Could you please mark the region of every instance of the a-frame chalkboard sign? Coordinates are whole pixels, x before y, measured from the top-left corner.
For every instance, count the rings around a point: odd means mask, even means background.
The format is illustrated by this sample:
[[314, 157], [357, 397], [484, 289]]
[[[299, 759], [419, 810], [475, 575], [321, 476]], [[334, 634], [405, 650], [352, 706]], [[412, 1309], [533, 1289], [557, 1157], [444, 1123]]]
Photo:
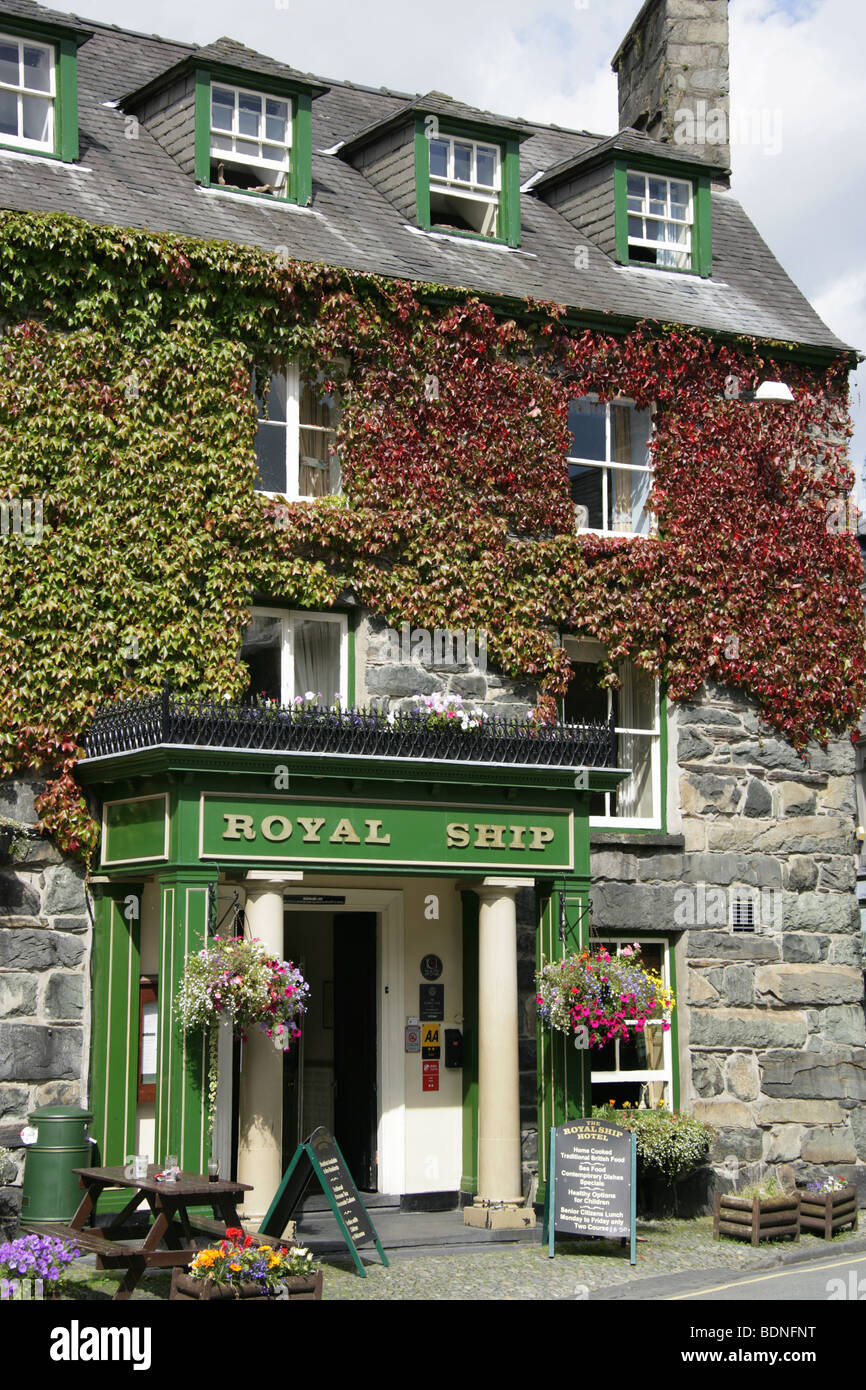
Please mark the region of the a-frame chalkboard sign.
[[359, 1247], [374, 1243], [383, 1265], [388, 1266], [388, 1262], [370, 1218], [355, 1186], [337, 1142], [324, 1128], [320, 1126], [296, 1150], [273, 1201], [260, 1227], [260, 1233], [279, 1238], [304, 1196], [312, 1180], [317, 1178], [335, 1216], [359, 1274], [366, 1278], [366, 1272], [358, 1252]]
[[633, 1132], [596, 1118], [581, 1118], [550, 1130], [549, 1147], [549, 1167], [544, 1219], [544, 1236], [550, 1258], [555, 1257], [555, 1235], [618, 1238], [629, 1241], [631, 1265], [636, 1264], [636, 1137]]

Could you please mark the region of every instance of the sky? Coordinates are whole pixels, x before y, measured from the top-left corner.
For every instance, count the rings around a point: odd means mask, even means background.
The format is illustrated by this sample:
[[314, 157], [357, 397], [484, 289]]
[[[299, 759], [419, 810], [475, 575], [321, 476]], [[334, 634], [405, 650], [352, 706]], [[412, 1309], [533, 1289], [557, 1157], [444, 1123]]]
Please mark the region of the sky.
[[[77, 0], [83, 17], [201, 45], [225, 35], [317, 76], [422, 93], [435, 90], [496, 113], [605, 134], [617, 129], [616, 79], [609, 62], [640, 7], [641, 0], [434, 0], [243, 0]], [[861, 250], [866, 202], [866, 142], [862, 140], [863, 96], [862, 55], [866, 48], [866, 4], [861, 0], [730, 0], [731, 128], [750, 133], [732, 145], [733, 190], [773, 252], [831, 329], [848, 344], [866, 352], [866, 259]], [[855, 433], [851, 452], [861, 498], [866, 496], [866, 363], [851, 378]]]

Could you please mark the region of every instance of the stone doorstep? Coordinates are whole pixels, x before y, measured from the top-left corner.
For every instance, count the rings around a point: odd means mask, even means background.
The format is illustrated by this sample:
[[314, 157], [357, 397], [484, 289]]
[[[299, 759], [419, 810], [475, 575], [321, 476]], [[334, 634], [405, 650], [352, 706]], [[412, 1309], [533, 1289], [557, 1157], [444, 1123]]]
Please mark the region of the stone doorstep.
[[515, 1229], [534, 1229], [536, 1225], [536, 1216], [533, 1208], [515, 1204], [495, 1204], [476, 1200], [473, 1204], [465, 1207], [463, 1213], [464, 1225], [472, 1227], [494, 1230]]

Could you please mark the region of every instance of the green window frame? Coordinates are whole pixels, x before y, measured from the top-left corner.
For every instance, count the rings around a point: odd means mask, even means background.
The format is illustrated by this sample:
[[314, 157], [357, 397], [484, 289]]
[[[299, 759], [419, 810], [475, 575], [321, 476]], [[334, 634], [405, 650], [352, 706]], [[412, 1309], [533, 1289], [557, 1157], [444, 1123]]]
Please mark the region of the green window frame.
[[231, 187], [227, 191], [249, 197], [265, 198], [271, 202], [288, 202], [303, 206], [312, 202], [312, 121], [311, 116], [312, 92], [282, 81], [262, 77], [250, 72], [227, 68], [208, 67], [195, 69], [195, 182], [205, 188], [222, 187], [211, 176], [211, 85], [223, 86], [264, 98], [273, 97], [290, 103], [291, 117], [290, 163], [285, 191], [275, 194]]
[[49, 48], [53, 54], [52, 92], [42, 94], [50, 98], [53, 106], [51, 144], [41, 145], [6, 134], [0, 134], [0, 147], [43, 158], [59, 159], [65, 162], [76, 162], [79, 156], [77, 78], [77, 40], [69, 33], [48, 26], [20, 24], [13, 18], [9, 18], [0, 15], [0, 40], [5, 37], [19, 44], [31, 43], [37, 47]]
[[629, 250], [627, 181], [629, 173], [655, 175], [690, 185], [692, 191], [691, 262], [689, 268], [659, 267], [680, 274], [710, 277], [712, 270], [711, 217], [711, 186], [709, 174], [699, 173], [665, 160], [635, 159], [614, 161], [614, 184], [616, 247], [616, 258], [621, 264], [653, 269], [648, 262], [632, 257]]
[[[415, 124], [416, 211], [418, 226], [425, 230], [440, 230], [446, 234], [476, 240], [502, 243], [517, 248], [521, 242], [519, 146], [517, 138], [506, 135], [494, 128], [453, 123], [437, 117], [434, 123], [429, 116], [417, 118]], [[439, 225], [431, 218], [430, 143], [440, 136], [452, 141], [465, 140], [468, 144], [495, 147], [499, 153], [499, 197], [495, 235], [485, 235], [474, 231]]]

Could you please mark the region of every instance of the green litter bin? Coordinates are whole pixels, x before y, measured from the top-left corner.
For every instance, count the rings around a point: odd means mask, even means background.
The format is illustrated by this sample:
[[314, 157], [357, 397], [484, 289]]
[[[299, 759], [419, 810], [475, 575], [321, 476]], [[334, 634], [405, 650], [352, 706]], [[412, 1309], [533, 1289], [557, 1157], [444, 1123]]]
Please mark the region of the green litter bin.
[[72, 1169], [91, 1166], [91, 1145], [86, 1136], [86, 1128], [94, 1116], [78, 1106], [41, 1106], [28, 1115], [28, 1122], [38, 1129], [38, 1139], [27, 1148], [23, 1182], [21, 1219], [29, 1223], [36, 1222], [68, 1221], [74, 1214], [83, 1196], [78, 1177]]

